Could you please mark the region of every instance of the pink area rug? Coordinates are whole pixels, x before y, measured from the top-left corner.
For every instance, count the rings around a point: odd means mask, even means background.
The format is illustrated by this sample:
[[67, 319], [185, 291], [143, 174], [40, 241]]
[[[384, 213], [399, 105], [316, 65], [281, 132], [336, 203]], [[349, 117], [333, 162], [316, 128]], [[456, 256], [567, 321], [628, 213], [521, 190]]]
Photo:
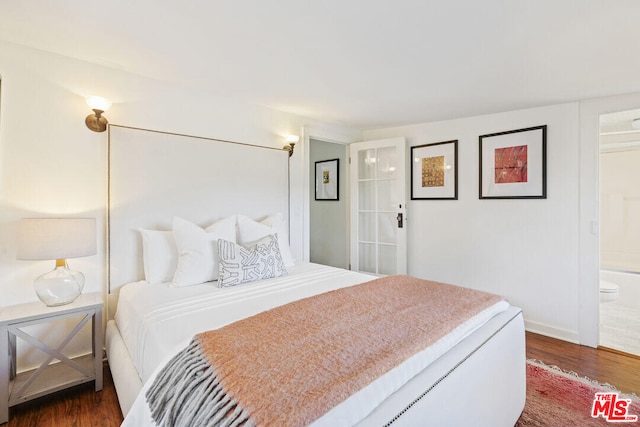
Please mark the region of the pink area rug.
[[[640, 427], [640, 399], [636, 396], [622, 394], [609, 385], [603, 385], [589, 379], [580, 377], [574, 373], [567, 373], [556, 367], [551, 367], [536, 361], [527, 361], [527, 397], [524, 411], [517, 423], [516, 427], [578, 426], [582, 427], [597, 426], [631, 426]], [[597, 398], [597, 403], [594, 408], [594, 402]], [[596, 417], [591, 417], [595, 411]]]

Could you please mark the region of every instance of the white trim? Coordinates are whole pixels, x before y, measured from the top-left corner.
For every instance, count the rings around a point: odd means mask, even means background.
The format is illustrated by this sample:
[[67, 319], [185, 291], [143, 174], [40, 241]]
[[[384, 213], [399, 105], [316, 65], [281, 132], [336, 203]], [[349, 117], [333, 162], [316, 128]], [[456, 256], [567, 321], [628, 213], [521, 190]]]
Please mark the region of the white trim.
[[573, 331], [562, 329], [547, 325], [542, 323], [525, 320], [525, 327], [526, 331], [532, 332], [538, 334], [578, 344], [579, 344], [579, 334], [577, 331]]

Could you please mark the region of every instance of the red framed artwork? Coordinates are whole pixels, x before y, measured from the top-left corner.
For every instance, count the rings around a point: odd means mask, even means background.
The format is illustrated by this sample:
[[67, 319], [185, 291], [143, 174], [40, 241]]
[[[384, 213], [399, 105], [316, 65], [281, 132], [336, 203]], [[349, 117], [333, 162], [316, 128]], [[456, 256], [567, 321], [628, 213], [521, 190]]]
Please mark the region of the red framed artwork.
[[479, 168], [480, 172], [479, 181], [479, 199], [509, 199], [546, 198], [546, 135], [547, 125], [528, 128], [479, 136]]

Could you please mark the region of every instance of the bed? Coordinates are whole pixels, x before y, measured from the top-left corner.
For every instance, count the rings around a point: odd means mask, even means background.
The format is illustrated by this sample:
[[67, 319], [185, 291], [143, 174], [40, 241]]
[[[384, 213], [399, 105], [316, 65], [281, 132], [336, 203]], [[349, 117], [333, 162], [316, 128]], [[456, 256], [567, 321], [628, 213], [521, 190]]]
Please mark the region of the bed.
[[[107, 357], [127, 426], [154, 425], [148, 392], [163, 374], [168, 362], [187, 347], [195, 335], [211, 330], [216, 331], [262, 314], [315, 297], [366, 285], [376, 278], [366, 274], [293, 260], [287, 234], [289, 202], [288, 187], [288, 154], [266, 152], [261, 148], [208, 140], [192, 142], [192, 137], [127, 129], [110, 129], [109, 250], [110, 317], [106, 334]], [[500, 300], [489, 305], [430, 346], [344, 399], [308, 425], [445, 425], [512, 426], [525, 406], [525, 360], [524, 325], [520, 309]], [[212, 226], [218, 224], [217, 233], [234, 240], [228, 231], [230, 222], [234, 224], [236, 249], [249, 248], [266, 227], [275, 231], [276, 249], [286, 274], [273, 274], [234, 286], [217, 287], [227, 279], [220, 267], [224, 245], [218, 248], [217, 281], [206, 281], [189, 273], [180, 286], [167, 277], [178, 267], [147, 258], [163, 259], [160, 248], [183, 227], [213, 231]], [[269, 174], [270, 180], [259, 179], [234, 185], [231, 193], [228, 188], [230, 174], [244, 176]], [[171, 153], [178, 146], [181, 158], [190, 158], [182, 170], [176, 170], [175, 157]], [[225, 165], [246, 163], [248, 172], [225, 170]], [[195, 164], [200, 160], [208, 166], [216, 159], [222, 159], [213, 168]], [[247, 198], [243, 188], [261, 196]], [[225, 184], [220, 188], [221, 175]]]

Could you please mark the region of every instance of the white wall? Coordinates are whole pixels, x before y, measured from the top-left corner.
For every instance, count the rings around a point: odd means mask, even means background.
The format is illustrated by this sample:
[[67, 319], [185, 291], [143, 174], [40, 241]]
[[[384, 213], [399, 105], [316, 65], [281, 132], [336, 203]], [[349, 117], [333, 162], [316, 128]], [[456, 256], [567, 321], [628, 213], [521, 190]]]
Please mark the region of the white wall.
[[[86, 277], [85, 292], [102, 291], [105, 287], [104, 221], [106, 214], [107, 159], [106, 154], [107, 133], [93, 133], [84, 126], [84, 118], [91, 112], [83, 98], [90, 95], [99, 95], [112, 99], [113, 107], [104, 114], [111, 123], [279, 147], [285, 144], [284, 136], [288, 134], [302, 135], [306, 126], [321, 128], [333, 132], [360, 137], [360, 130], [316, 122], [304, 118], [262, 107], [248, 105], [118, 71], [0, 41], [0, 76], [2, 80], [0, 121], [0, 306], [36, 300], [32, 285], [33, 278], [53, 268], [52, 262], [15, 261], [17, 223], [20, 218], [59, 215], [97, 217], [99, 226], [99, 247], [97, 256], [70, 260], [71, 267], [83, 272]], [[302, 235], [304, 210], [303, 197], [304, 143], [300, 143], [291, 161], [291, 210], [292, 248], [296, 257], [302, 260], [304, 240]]]
[[[247, 105], [59, 56], [0, 42], [0, 76], [3, 80], [0, 102], [0, 306], [36, 300], [31, 284], [34, 277], [51, 269], [50, 262], [15, 261], [15, 230], [20, 217], [58, 214], [95, 216], [103, 227], [105, 215], [106, 181], [106, 134], [91, 133], [84, 125], [84, 117], [90, 112], [83, 97], [95, 94], [111, 98], [115, 104], [105, 115], [113, 123], [279, 147], [284, 145], [284, 135], [291, 133], [303, 136], [291, 161], [291, 213], [292, 247], [298, 259], [308, 259], [309, 152], [306, 146], [310, 137], [344, 142], [406, 136], [410, 145], [459, 139], [459, 201], [414, 201], [409, 204], [409, 274], [499, 292], [524, 309], [528, 328], [573, 341], [577, 339], [579, 305], [581, 329], [587, 331], [579, 341], [597, 346], [597, 238], [590, 233], [597, 218], [597, 140], [598, 114], [638, 107], [640, 95], [589, 101], [455, 120], [364, 132], [346, 127], [316, 122], [262, 107]], [[520, 128], [548, 124], [548, 200], [478, 200], [478, 135]], [[73, 268], [83, 271], [87, 277], [86, 291], [101, 291], [105, 285], [104, 235], [100, 235], [98, 255], [70, 261]]]
[[[579, 103], [559, 105], [476, 117], [364, 132], [365, 141], [405, 135], [410, 146], [458, 139], [459, 143], [459, 199], [455, 201], [411, 201], [408, 206], [407, 221], [408, 232], [409, 274], [428, 279], [458, 284], [503, 295], [513, 304], [523, 308], [527, 329], [578, 342], [579, 276]], [[547, 199], [529, 200], [478, 200], [478, 167], [479, 135], [547, 124]]]

